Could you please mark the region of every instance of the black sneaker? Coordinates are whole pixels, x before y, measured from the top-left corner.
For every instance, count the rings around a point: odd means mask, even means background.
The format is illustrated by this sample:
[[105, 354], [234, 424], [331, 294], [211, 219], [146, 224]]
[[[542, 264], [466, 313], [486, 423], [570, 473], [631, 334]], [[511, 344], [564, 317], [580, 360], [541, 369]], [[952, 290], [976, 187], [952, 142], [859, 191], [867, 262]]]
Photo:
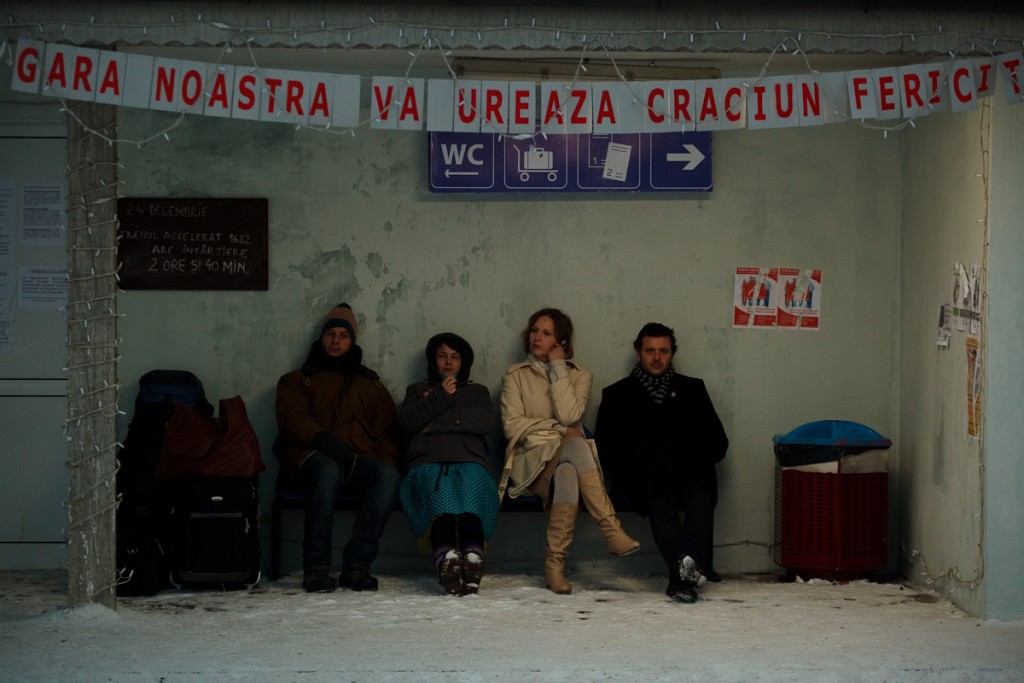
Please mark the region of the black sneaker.
[[454, 595], [461, 595], [463, 590], [463, 556], [458, 550], [449, 549], [442, 559], [438, 569], [439, 581], [447, 594]]
[[336, 585], [334, 580], [327, 571], [312, 571], [305, 574], [303, 580], [303, 587], [306, 592], [315, 593], [329, 593], [335, 591]]
[[674, 585], [671, 581], [666, 591], [666, 595], [674, 600], [685, 603], [695, 603], [698, 599], [698, 595], [696, 590], [693, 586], [680, 583]]
[[474, 594], [478, 592], [480, 583], [484, 572], [484, 557], [477, 552], [471, 551], [464, 554], [463, 577], [463, 594]]
[[368, 569], [364, 568], [355, 568], [343, 569], [338, 578], [338, 585], [356, 591], [378, 591], [378, 580], [369, 574]]
[[697, 587], [701, 587], [705, 585], [707, 579], [698, 567], [694, 559], [687, 555], [679, 559], [678, 566], [679, 575], [683, 582], [685, 584]]

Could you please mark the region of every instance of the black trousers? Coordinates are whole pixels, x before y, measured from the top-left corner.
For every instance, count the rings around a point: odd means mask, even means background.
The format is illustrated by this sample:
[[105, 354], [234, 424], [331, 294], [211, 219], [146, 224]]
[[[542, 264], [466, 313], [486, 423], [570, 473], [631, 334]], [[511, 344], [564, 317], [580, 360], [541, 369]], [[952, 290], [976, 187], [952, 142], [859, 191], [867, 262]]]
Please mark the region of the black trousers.
[[700, 568], [710, 568], [712, 559], [714, 500], [712, 493], [695, 484], [688, 483], [674, 496], [660, 496], [646, 501], [646, 507], [654, 540], [670, 572], [676, 571], [679, 558], [686, 555], [691, 556]]

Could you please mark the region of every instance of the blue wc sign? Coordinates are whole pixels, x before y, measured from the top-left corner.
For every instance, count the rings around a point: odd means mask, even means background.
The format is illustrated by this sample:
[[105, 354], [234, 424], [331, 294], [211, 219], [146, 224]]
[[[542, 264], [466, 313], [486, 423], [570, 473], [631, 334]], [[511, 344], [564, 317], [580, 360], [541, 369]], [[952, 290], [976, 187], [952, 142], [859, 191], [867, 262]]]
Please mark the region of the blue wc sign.
[[432, 192], [710, 192], [712, 187], [711, 132], [667, 133], [548, 134], [521, 135], [486, 133], [432, 132], [429, 136], [430, 187]]

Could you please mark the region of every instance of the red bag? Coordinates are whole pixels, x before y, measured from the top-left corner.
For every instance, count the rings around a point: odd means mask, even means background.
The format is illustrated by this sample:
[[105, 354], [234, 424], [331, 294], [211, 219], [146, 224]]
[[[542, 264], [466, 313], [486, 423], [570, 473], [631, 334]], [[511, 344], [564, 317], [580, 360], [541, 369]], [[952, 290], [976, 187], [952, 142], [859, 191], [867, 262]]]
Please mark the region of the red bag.
[[265, 469], [260, 453], [258, 438], [248, 418], [244, 402], [239, 395], [219, 402], [219, 417], [214, 420], [179, 402], [171, 402], [171, 414], [165, 430], [163, 446], [154, 476], [157, 480], [175, 479], [188, 476], [247, 477], [255, 476]]

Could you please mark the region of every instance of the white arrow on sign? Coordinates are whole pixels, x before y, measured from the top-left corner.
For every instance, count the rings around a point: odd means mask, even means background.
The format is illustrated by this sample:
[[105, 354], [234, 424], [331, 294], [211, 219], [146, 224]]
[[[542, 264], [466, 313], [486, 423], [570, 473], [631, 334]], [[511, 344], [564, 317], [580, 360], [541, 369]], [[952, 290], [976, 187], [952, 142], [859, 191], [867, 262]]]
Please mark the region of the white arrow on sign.
[[466, 175], [467, 176], [473, 176], [480, 175], [480, 172], [476, 171], [453, 171], [449, 169], [445, 169], [445, 175], [446, 177]]
[[689, 162], [682, 170], [689, 171], [697, 167], [706, 157], [695, 145], [685, 142], [684, 147], [688, 150], [684, 153], [666, 153], [666, 161], [671, 162]]

